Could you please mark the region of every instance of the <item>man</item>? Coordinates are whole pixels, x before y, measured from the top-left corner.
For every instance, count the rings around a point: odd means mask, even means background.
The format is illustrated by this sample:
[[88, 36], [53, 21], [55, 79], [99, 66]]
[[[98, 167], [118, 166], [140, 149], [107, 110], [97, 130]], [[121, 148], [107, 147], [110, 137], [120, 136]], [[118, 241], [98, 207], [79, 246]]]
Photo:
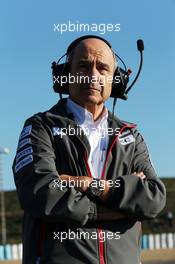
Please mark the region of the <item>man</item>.
[[13, 166], [15, 181], [20, 202], [24, 211], [23, 228], [23, 264], [45, 263], [54, 264], [72, 263], [77, 264], [129, 264], [135, 264], [140, 263], [140, 256], [141, 220], [154, 218], [165, 206], [165, 188], [163, 184], [157, 177], [149, 157], [148, 151], [143, 138], [137, 130], [134, 124], [124, 122], [113, 116], [106, 108], [104, 104], [111, 94], [112, 84], [106, 80], [113, 76], [116, 66], [115, 56], [112, 50], [103, 39], [96, 37], [84, 37], [72, 48], [68, 55], [71, 76], [87, 76], [89, 81], [77, 81], [69, 85], [69, 98], [60, 100], [56, 105], [46, 112], [37, 114], [27, 120], [21, 133], [17, 151]]

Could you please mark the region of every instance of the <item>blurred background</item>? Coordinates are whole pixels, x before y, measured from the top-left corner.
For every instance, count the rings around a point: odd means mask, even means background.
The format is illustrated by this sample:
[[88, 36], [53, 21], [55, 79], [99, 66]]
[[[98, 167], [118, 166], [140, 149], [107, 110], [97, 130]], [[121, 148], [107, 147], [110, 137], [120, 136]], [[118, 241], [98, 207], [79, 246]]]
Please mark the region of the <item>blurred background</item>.
[[[79, 0], [73, 2], [43, 1], [1, 0], [0, 7], [0, 32], [1, 36], [0, 47], [0, 151], [0, 188], [1, 194], [0, 227], [0, 260], [4, 260], [4, 251], [7, 258], [16, 259], [21, 258], [21, 233], [22, 213], [18, 201], [11, 168], [19, 136], [25, 120], [36, 112], [41, 112], [46, 110], [56, 103], [59, 99], [58, 95], [53, 92], [52, 86], [51, 63], [58, 60], [65, 52], [68, 45], [77, 37], [88, 34], [98, 35], [110, 41], [115, 51], [124, 61], [128, 68], [132, 68], [131, 83], [137, 73], [139, 62], [139, 55], [136, 45], [137, 39], [143, 39], [145, 44], [143, 69], [139, 79], [130, 93], [127, 101], [118, 100], [115, 113], [120, 118], [137, 124], [146, 141], [150, 151], [153, 163], [158, 175], [164, 182], [167, 188], [167, 206], [157, 219], [153, 221], [147, 221], [143, 223], [143, 263], [175, 263], [175, 219], [175, 181], [174, 154], [175, 142], [174, 138], [175, 126], [174, 118], [175, 112], [175, 91], [174, 87], [175, 75], [171, 70], [175, 69], [175, 36], [174, 32], [175, 24], [175, 0], [167, 0], [141, 1], [137, 0], [129, 1], [91, 1], [83, 2]], [[105, 104], [112, 111], [112, 100], [111, 99]], [[80, 24], [86, 24], [86, 30], [80, 30]], [[107, 24], [113, 25], [113, 30], [107, 30]]]

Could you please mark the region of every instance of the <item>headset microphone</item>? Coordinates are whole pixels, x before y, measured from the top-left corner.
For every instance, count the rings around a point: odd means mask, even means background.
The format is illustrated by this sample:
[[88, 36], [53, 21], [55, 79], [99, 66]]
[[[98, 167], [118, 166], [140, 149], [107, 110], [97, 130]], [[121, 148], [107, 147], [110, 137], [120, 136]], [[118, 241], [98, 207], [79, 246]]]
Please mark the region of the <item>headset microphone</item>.
[[127, 83], [125, 86], [121, 87], [121, 90], [120, 90], [123, 97], [117, 97], [119, 96], [114, 97], [113, 105], [112, 116], [112, 121], [114, 117], [114, 111], [117, 99], [118, 98], [120, 98], [126, 100], [128, 99], [127, 93], [128, 95], [128, 93], [131, 89], [135, 83], [139, 76], [142, 68], [143, 62], [143, 53], [142, 53], [144, 49], [144, 44], [143, 40], [139, 39], [138, 41], [137, 39], [137, 48], [140, 53], [140, 62], [139, 69], [135, 78], [129, 87], [126, 90], [126, 87]]
[[140, 62], [139, 69], [135, 78], [131, 84], [127, 89], [125, 93], [127, 95], [128, 93], [131, 89], [135, 83], [139, 76], [142, 68], [143, 62], [143, 53], [142, 53], [144, 49], [144, 44], [143, 40], [139, 39], [138, 41], [137, 39], [137, 48], [140, 53]]
[[144, 49], [144, 45], [143, 40], [139, 39], [138, 41], [137, 39], [137, 48], [141, 53]]

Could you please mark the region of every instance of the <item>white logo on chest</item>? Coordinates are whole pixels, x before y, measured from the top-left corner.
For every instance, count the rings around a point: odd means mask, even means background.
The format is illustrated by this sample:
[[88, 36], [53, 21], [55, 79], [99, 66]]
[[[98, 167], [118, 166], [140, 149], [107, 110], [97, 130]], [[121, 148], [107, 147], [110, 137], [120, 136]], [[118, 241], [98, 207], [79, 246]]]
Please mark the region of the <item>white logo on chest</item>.
[[135, 140], [135, 139], [133, 135], [130, 135], [126, 136], [122, 138], [119, 137], [119, 141], [121, 145], [125, 145], [129, 144], [136, 141]]

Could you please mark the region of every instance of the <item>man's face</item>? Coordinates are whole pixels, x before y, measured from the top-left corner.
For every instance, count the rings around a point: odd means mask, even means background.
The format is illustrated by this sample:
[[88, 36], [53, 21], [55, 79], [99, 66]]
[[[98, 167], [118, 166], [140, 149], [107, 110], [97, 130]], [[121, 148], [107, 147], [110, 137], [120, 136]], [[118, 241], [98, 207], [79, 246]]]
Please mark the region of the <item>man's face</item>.
[[[78, 103], [83, 106], [100, 105], [110, 97], [112, 86], [112, 80], [115, 68], [115, 64], [113, 55], [111, 49], [101, 40], [92, 38], [81, 41], [75, 48], [72, 55], [71, 62], [71, 75], [75, 76], [79, 80], [73, 83], [69, 84], [69, 90], [71, 98]], [[80, 80], [81, 76], [81, 82]]]

